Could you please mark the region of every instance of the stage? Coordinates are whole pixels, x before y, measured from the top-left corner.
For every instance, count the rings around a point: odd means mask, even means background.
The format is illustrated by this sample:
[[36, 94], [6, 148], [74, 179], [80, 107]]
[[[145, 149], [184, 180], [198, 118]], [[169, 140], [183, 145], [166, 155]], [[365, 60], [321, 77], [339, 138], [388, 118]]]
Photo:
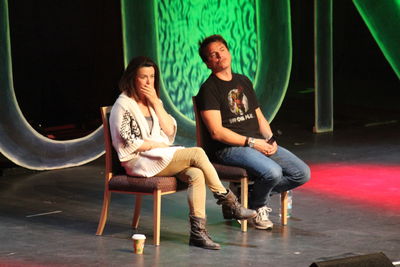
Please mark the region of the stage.
[[[66, 1], [61, 5], [43, 1], [0, 1], [0, 69], [0, 141], [7, 152], [0, 152], [0, 266], [22, 267], [73, 266], [308, 266], [314, 262], [382, 252], [393, 262], [400, 263], [400, 95], [397, 38], [398, 1], [336, 1], [332, 10], [318, 8], [315, 1], [194, 1], [173, 1], [166, 6], [167, 1]], [[161, 66], [163, 104], [176, 117], [185, 141], [189, 137], [194, 146], [194, 130], [191, 97], [197, 94], [200, 84], [208, 77], [209, 71], [197, 55], [197, 44], [206, 34], [220, 33], [228, 38], [235, 63], [234, 71], [248, 76], [256, 86], [260, 104], [273, 119], [271, 125], [279, 145], [286, 147], [311, 166], [312, 177], [309, 183], [293, 191], [293, 210], [287, 226], [280, 226], [278, 195], [273, 198], [271, 219], [276, 224], [271, 232], [250, 228], [243, 234], [237, 221], [225, 221], [209, 190], [207, 194], [208, 230], [212, 238], [223, 247], [218, 252], [188, 246], [189, 232], [188, 208], [185, 191], [162, 197], [161, 246], [153, 246], [152, 198], [144, 197], [139, 230], [131, 230], [134, 202], [133, 196], [113, 194], [108, 219], [102, 236], [95, 236], [102, 206], [104, 185], [104, 155], [93, 161], [102, 151], [102, 136], [97, 131], [97, 139], [87, 134], [100, 126], [99, 107], [113, 104], [118, 94], [118, 83], [127, 61], [134, 55], [149, 55]], [[314, 88], [329, 95], [322, 106], [334, 108], [318, 114], [329, 118], [333, 114], [333, 132], [314, 134], [315, 116]], [[147, 239], [143, 255], [134, 255], [131, 237], [134, 233], [146, 234]], [[314, 34], [317, 24], [313, 19], [319, 14], [328, 19], [323, 36]], [[317, 53], [320, 41], [333, 39], [325, 45], [328, 57]], [[74, 141], [57, 142], [84, 137], [85, 147]], [[318, 66], [317, 61], [329, 63], [326, 72]], [[48, 171], [32, 171], [53, 168], [60, 169]], [[80, 165], [89, 161], [86, 165], [70, 168], [63, 167]], [[320, 87], [320, 82], [326, 83], [327, 88]], [[362, 9], [369, 2], [370, 8]]]
[[[102, 204], [104, 171], [103, 157], [85, 166], [52, 171], [36, 172], [16, 167], [3, 169], [3, 175], [0, 179], [0, 221], [0, 266], [222, 266], [309, 266], [312, 262], [382, 252], [393, 262], [400, 261], [400, 197], [400, 148], [398, 112], [380, 110], [363, 110], [356, 106], [338, 107], [336, 111], [335, 129], [333, 133], [312, 134], [312, 121], [299, 121], [298, 118], [312, 118], [312, 116], [296, 116], [301, 112], [313, 112], [309, 109], [296, 105], [300, 99], [289, 99], [272, 124], [273, 128], [280, 134], [279, 144], [290, 149], [311, 165], [312, 181], [293, 192], [293, 214], [286, 227], [281, 227], [278, 216], [279, 202], [277, 195], [273, 198], [271, 218], [275, 224], [273, 231], [256, 230], [250, 227], [248, 233], [241, 233], [239, 224], [234, 221], [225, 221], [210, 192], [207, 199], [208, 230], [213, 239], [222, 245], [221, 251], [211, 251], [188, 246], [189, 226], [187, 215], [188, 211], [185, 191], [162, 197], [161, 244], [158, 248], [152, 245], [152, 199], [145, 196], [139, 230], [130, 230], [134, 203], [133, 196], [113, 194], [109, 216], [103, 236], [95, 235]], [[130, 237], [134, 233], [141, 233], [147, 236], [144, 255], [134, 255]]]

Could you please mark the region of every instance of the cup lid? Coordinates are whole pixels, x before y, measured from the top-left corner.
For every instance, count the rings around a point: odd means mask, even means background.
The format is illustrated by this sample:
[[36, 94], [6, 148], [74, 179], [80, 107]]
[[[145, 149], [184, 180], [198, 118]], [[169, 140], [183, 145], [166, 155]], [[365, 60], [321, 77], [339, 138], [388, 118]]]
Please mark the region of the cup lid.
[[134, 234], [132, 237], [132, 239], [146, 239], [146, 236], [143, 234]]

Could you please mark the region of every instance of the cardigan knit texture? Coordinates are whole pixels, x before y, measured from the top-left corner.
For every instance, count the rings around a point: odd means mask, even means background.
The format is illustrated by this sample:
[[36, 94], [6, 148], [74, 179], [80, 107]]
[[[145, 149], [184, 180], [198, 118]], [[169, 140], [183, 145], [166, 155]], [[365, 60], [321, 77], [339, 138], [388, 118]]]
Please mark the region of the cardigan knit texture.
[[171, 116], [174, 126], [174, 132], [171, 136], [167, 136], [163, 131], [160, 126], [158, 118], [153, 108], [149, 106], [150, 113], [153, 121], [153, 127], [151, 130], [148, 124], [136, 101], [132, 98], [128, 97], [125, 93], [121, 93], [112, 108], [109, 120], [112, 143], [115, 150], [122, 165], [125, 169], [128, 175], [132, 176], [151, 177], [162, 171], [171, 161], [176, 150], [184, 147], [174, 146], [163, 148], [156, 148], [142, 152], [137, 152], [137, 149], [147, 140], [151, 141], [162, 142], [169, 145], [173, 144], [176, 135], [177, 127], [176, 120]]

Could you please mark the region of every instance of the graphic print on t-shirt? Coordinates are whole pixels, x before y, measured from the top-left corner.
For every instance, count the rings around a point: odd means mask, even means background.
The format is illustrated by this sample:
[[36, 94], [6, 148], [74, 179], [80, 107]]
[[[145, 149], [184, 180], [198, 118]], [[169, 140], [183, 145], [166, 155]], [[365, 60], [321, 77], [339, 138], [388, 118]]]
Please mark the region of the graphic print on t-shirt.
[[229, 91], [228, 96], [228, 101], [230, 110], [233, 114], [238, 115], [242, 115], [248, 111], [249, 107], [247, 98], [243, 91], [243, 88], [239, 86], [237, 89], [233, 89]]

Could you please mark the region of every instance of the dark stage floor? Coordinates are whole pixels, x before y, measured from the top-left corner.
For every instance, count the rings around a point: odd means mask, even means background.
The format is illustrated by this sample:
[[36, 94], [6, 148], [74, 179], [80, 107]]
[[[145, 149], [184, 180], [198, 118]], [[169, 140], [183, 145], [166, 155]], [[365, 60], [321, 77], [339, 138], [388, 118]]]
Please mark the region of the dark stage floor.
[[[293, 215], [286, 227], [280, 226], [277, 212], [279, 207], [278, 198], [274, 197], [272, 220], [277, 224], [272, 231], [249, 229], [248, 233], [241, 233], [238, 223], [223, 220], [219, 207], [208, 190], [208, 230], [213, 238], [222, 245], [222, 251], [210, 251], [188, 246], [188, 211], [185, 191], [162, 198], [161, 247], [152, 246], [152, 199], [147, 197], [144, 201], [140, 228], [136, 232], [146, 234], [147, 239], [144, 255], [133, 255], [130, 226], [134, 201], [132, 196], [113, 194], [109, 217], [103, 236], [99, 237], [95, 235], [103, 198], [103, 158], [82, 167], [42, 172], [34, 172], [16, 168], [4, 169], [0, 182], [0, 266], [238, 266], [309, 266], [312, 262], [382, 252], [393, 262], [400, 261], [400, 129], [399, 112], [381, 110], [377, 112], [354, 107], [344, 113], [338, 106], [335, 116], [335, 132], [317, 135], [312, 133], [312, 116], [307, 116], [311, 121], [299, 121], [299, 111], [287, 102], [286, 112], [280, 112], [272, 124], [273, 128], [281, 133], [280, 144], [290, 149], [310, 164], [313, 174], [309, 184], [293, 192]], [[366, 117], [366, 113], [375, 115]]]

